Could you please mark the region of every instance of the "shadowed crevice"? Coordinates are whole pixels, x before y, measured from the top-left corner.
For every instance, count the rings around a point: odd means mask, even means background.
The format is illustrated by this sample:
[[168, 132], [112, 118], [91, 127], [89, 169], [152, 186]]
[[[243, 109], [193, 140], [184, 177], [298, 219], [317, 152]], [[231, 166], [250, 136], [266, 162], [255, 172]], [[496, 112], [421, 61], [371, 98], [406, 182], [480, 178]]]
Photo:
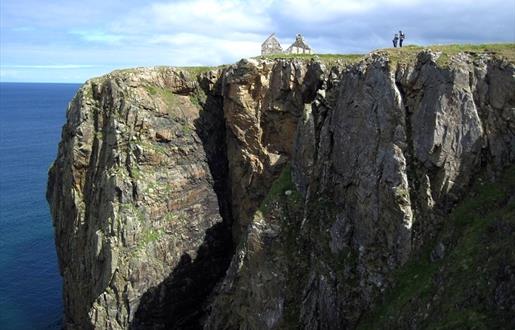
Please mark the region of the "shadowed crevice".
[[224, 276], [234, 252], [231, 232], [232, 220], [230, 192], [228, 188], [228, 168], [225, 135], [225, 124], [223, 114], [223, 104], [221, 96], [212, 94], [206, 88], [207, 98], [200, 113], [200, 117], [194, 123], [196, 132], [202, 142], [213, 180], [213, 187], [217, 196], [219, 211], [223, 221], [213, 226], [206, 231], [204, 241], [197, 251], [197, 256], [193, 258], [188, 253], [184, 253], [176, 267], [165, 280], [157, 286], [150, 289], [142, 296], [138, 309], [130, 326], [131, 329], [201, 329], [206, 315], [206, 305], [211, 294], [216, 285]]

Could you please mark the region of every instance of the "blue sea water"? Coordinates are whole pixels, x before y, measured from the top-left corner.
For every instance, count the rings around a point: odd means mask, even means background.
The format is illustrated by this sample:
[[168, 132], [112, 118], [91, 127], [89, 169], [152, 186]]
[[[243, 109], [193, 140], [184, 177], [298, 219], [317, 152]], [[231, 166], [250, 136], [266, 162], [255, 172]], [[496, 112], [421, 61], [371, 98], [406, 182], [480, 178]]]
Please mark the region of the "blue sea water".
[[62, 282], [58, 268], [53, 237], [53, 230], [48, 206], [45, 198], [47, 171], [56, 154], [62, 126], [64, 124], [67, 105], [80, 85], [70, 84], [0, 83], [0, 329], [57, 329], [61, 327], [62, 311]]

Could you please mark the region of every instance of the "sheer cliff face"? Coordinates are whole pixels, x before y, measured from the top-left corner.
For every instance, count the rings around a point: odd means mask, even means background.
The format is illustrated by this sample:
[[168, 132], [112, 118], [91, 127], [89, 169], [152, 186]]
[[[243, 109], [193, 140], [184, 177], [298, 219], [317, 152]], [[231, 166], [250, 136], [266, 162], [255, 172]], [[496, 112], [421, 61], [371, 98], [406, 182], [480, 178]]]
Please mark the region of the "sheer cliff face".
[[515, 162], [515, 64], [489, 55], [456, 55], [445, 68], [436, 64], [437, 55], [422, 51], [414, 61], [398, 65], [383, 54], [374, 54], [355, 64], [330, 67], [318, 62], [287, 60], [245, 60], [225, 69], [195, 76], [173, 68], [142, 69], [120, 72], [86, 82], [70, 105], [57, 158], [50, 171], [48, 193], [54, 221], [57, 245], [65, 291], [65, 319], [67, 328], [144, 328], [148, 327], [226, 329], [331, 328], [353, 328], [362, 315], [391, 283], [390, 274], [436, 234], [443, 218], [467, 190], [479, 170], [493, 177], [506, 165]]
[[[64, 282], [65, 324], [67, 328], [111, 328], [144, 327], [146, 323], [179, 325], [194, 322], [201, 313], [200, 308], [195, 315], [182, 311], [207, 295], [225, 270], [232, 247], [227, 223], [222, 219], [224, 203], [218, 203], [216, 178], [225, 177], [223, 116], [201, 110], [197, 100], [216, 105], [217, 100], [203, 94], [187, 73], [165, 68], [157, 68], [115, 73], [86, 83], [70, 104], [56, 161], [50, 171], [48, 193], [54, 221], [57, 247]], [[161, 305], [167, 305], [168, 311], [162, 311]], [[210, 170], [210, 162], [218, 167]], [[169, 302], [171, 296], [179, 298]], [[208, 133], [210, 141], [204, 141]], [[207, 152], [203, 144], [211, 148]]]
[[[272, 188], [257, 212], [253, 210], [253, 217], [223, 282], [218, 290], [206, 328], [231, 328], [242, 326], [257, 329], [282, 327], [287, 328], [352, 328], [366, 309], [390, 285], [388, 274], [402, 264], [426, 241], [435, 235], [442, 218], [463, 194], [481, 167], [493, 174], [514, 160], [514, 125], [515, 85], [513, 64], [486, 58], [457, 57], [448, 68], [437, 67], [433, 54], [421, 53], [413, 64], [395, 66], [382, 55], [373, 56], [356, 65], [348, 67], [340, 74], [335, 70], [307, 68], [317, 82], [311, 85], [309, 96], [295, 105], [297, 122], [292, 152], [284, 154], [290, 160], [292, 183], [278, 180], [276, 189]], [[279, 89], [291, 97], [300, 94], [293, 83], [290, 88]], [[254, 112], [254, 104], [242, 101], [241, 113]], [[275, 109], [268, 101], [260, 112], [264, 116]], [[253, 90], [252, 79], [247, 79], [246, 84], [244, 90]]]

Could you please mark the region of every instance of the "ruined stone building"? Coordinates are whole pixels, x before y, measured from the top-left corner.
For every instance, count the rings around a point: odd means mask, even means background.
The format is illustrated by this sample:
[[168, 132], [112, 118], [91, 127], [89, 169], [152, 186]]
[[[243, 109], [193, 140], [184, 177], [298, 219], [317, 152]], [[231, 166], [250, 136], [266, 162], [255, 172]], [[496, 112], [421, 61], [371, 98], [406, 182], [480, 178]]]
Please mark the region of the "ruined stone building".
[[313, 54], [313, 50], [311, 48], [304, 40], [304, 39], [301, 34], [297, 34], [296, 39], [293, 44], [289, 47], [287, 49], [284, 53], [291, 54]]
[[296, 39], [292, 45], [290, 45], [284, 52], [279, 42], [274, 33], [273, 33], [261, 44], [261, 55], [282, 54], [313, 54], [314, 52], [311, 47], [307, 44], [301, 34], [297, 34]]
[[275, 36], [275, 33], [273, 33], [262, 43], [261, 48], [261, 55], [265, 55], [278, 54], [283, 53], [283, 50], [279, 42]]

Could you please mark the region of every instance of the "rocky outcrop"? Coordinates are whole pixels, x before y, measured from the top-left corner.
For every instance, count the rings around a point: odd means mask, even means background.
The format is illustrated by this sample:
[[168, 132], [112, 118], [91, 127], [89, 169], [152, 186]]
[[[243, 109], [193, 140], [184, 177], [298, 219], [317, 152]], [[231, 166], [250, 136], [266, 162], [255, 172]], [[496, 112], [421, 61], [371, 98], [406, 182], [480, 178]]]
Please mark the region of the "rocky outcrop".
[[57, 159], [50, 171], [48, 194], [56, 230], [56, 241], [65, 288], [65, 319], [67, 328], [136, 328], [275, 329], [280, 328], [331, 329], [352, 328], [392, 283], [392, 273], [438, 234], [444, 218], [464, 195], [479, 172], [495, 178], [504, 167], [515, 162], [515, 64], [493, 55], [459, 53], [444, 66], [438, 63], [439, 54], [424, 50], [411, 61], [397, 62], [386, 53], [376, 52], [353, 64], [325, 64], [321, 61], [281, 60], [244, 60], [227, 68], [197, 75], [169, 67], [118, 72], [86, 82], [70, 105]]
[[[251, 329], [280, 328], [332, 329], [353, 328], [362, 314], [390, 284], [389, 274], [436, 234], [443, 218], [468, 188], [475, 175], [482, 169], [494, 176], [506, 165], [514, 161], [514, 67], [512, 63], [485, 57], [460, 56], [447, 68], [436, 65], [437, 55], [424, 51], [409, 65], [395, 65], [383, 54], [375, 54], [356, 65], [345, 68], [342, 73], [322, 67], [310, 71], [316, 83], [303, 85], [309, 91], [295, 103], [297, 126], [292, 150], [283, 154], [292, 164], [291, 182], [258, 201], [266, 203], [257, 212], [247, 207], [253, 217], [237, 250], [224, 281], [218, 290], [206, 328], [213, 329], [242, 327]], [[263, 117], [277, 108], [264, 101], [257, 107], [238, 93], [241, 106], [237, 113], [252, 113], [256, 108]], [[231, 122], [235, 107], [226, 104], [224, 108], [229, 129], [236, 133], [244, 128], [235, 121]], [[302, 93], [292, 85], [280, 89], [285, 96], [279, 102], [284, 105], [292, 104], [289, 100]], [[248, 79], [240, 89], [255, 90], [253, 81]], [[505, 92], [491, 100], [492, 87]], [[239, 160], [239, 169], [253, 167]], [[266, 122], [256, 120], [266, 132]], [[252, 182], [245, 182], [246, 189], [252, 189]], [[255, 64], [258, 70], [267, 64]], [[242, 198], [253, 198], [248, 193]]]
[[[211, 95], [205, 95], [195, 79], [186, 72], [167, 68], [157, 68], [115, 72], [105, 77], [88, 81], [79, 91], [69, 107], [57, 158], [50, 171], [48, 193], [54, 221], [57, 249], [64, 282], [65, 328], [92, 329], [146, 328], [150, 323], [155, 328], [193, 326], [201, 320], [202, 310], [196, 303], [208, 295], [216, 282], [224, 272], [231, 253], [230, 216], [224, 195], [226, 171], [224, 126], [221, 115], [200, 108], [199, 101], [204, 105], [215, 105], [220, 101]], [[212, 106], [213, 112], [220, 107]]]
[[273, 181], [279, 174], [292, 155], [298, 122], [301, 117], [305, 104], [309, 104], [314, 98], [316, 90], [321, 82], [322, 68], [320, 63], [309, 63], [282, 60], [270, 61], [244, 60], [226, 70], [223, 81], [224, 87], [224, 99], [223, 108], [227, 131], [227, 144], [231, 193], [239, 197], [232, 200], [234, 217], [238, 219], [233, 230], [237, 241], [253, 217], [257, 208], [269, 189]]
[[360, 318], [358, 329], [441, 329], [445, 328], [460, 329], [480, 328], [491, 329], [512, 329], [515, 325], [514, 303], [515, 299], [515, 255], [512, 248], [515, 229], [515, 165], [507, 168], [495, 182], [489, 182], [480, 175], [463, 200], [456, 205], [443, 224], [436, 238], [419, 251], [418, 255], [396, 270], [393, 277], [393, 284], [371, 310]]
[[[300, 315], [303, 325], [330, 327], [336, 323], [351, 326], [359, 319], [361, 313], [388, 285], [388, 274], [400, 265], [428, 239], [434, 235], [442, 217], [463, 194], [482, 164], [494, 173], [501, 169], [502, 165], [513, 161], [513, 111], [513, 65], [501, 62], [474, 62], [472, 58], [463, 58], [449, 69], [438, 68], [432, 53], [420, 53], [414, 66], [394, 67], [382, 56], [370, 57], [369, 63], [350, 69], [342, 78], [338, 100], [328, 111], [321, 129], [320, 144], [312, 174], [314, 184], [308, 190], [307, 202], [312, 205], [305, 221], [313, 224], [319, 250], [313, 254], [309, 279], [304, 294], [304, 313]], [[485, 78], [508, 83], [501, 107], [495, 110], [487, 99]], [[502, 148], [491, 148], [489, 142], [499, 130], [504, 131]], [[317, 256], [328, 249], [327, 243], [331, 249], [334, 266], [329, 261]], [[511, 111], [499, 127], [487, 118], [505, 115]], [[327, 199], [328, 205], [320, 209], [318, 199]], [[344, 259], [343, 275], [339, 270], [337, 264]], [[501, 72], [491, 67], [505, 68]], [[321, 215], [327, 222], [320, 222]]]

